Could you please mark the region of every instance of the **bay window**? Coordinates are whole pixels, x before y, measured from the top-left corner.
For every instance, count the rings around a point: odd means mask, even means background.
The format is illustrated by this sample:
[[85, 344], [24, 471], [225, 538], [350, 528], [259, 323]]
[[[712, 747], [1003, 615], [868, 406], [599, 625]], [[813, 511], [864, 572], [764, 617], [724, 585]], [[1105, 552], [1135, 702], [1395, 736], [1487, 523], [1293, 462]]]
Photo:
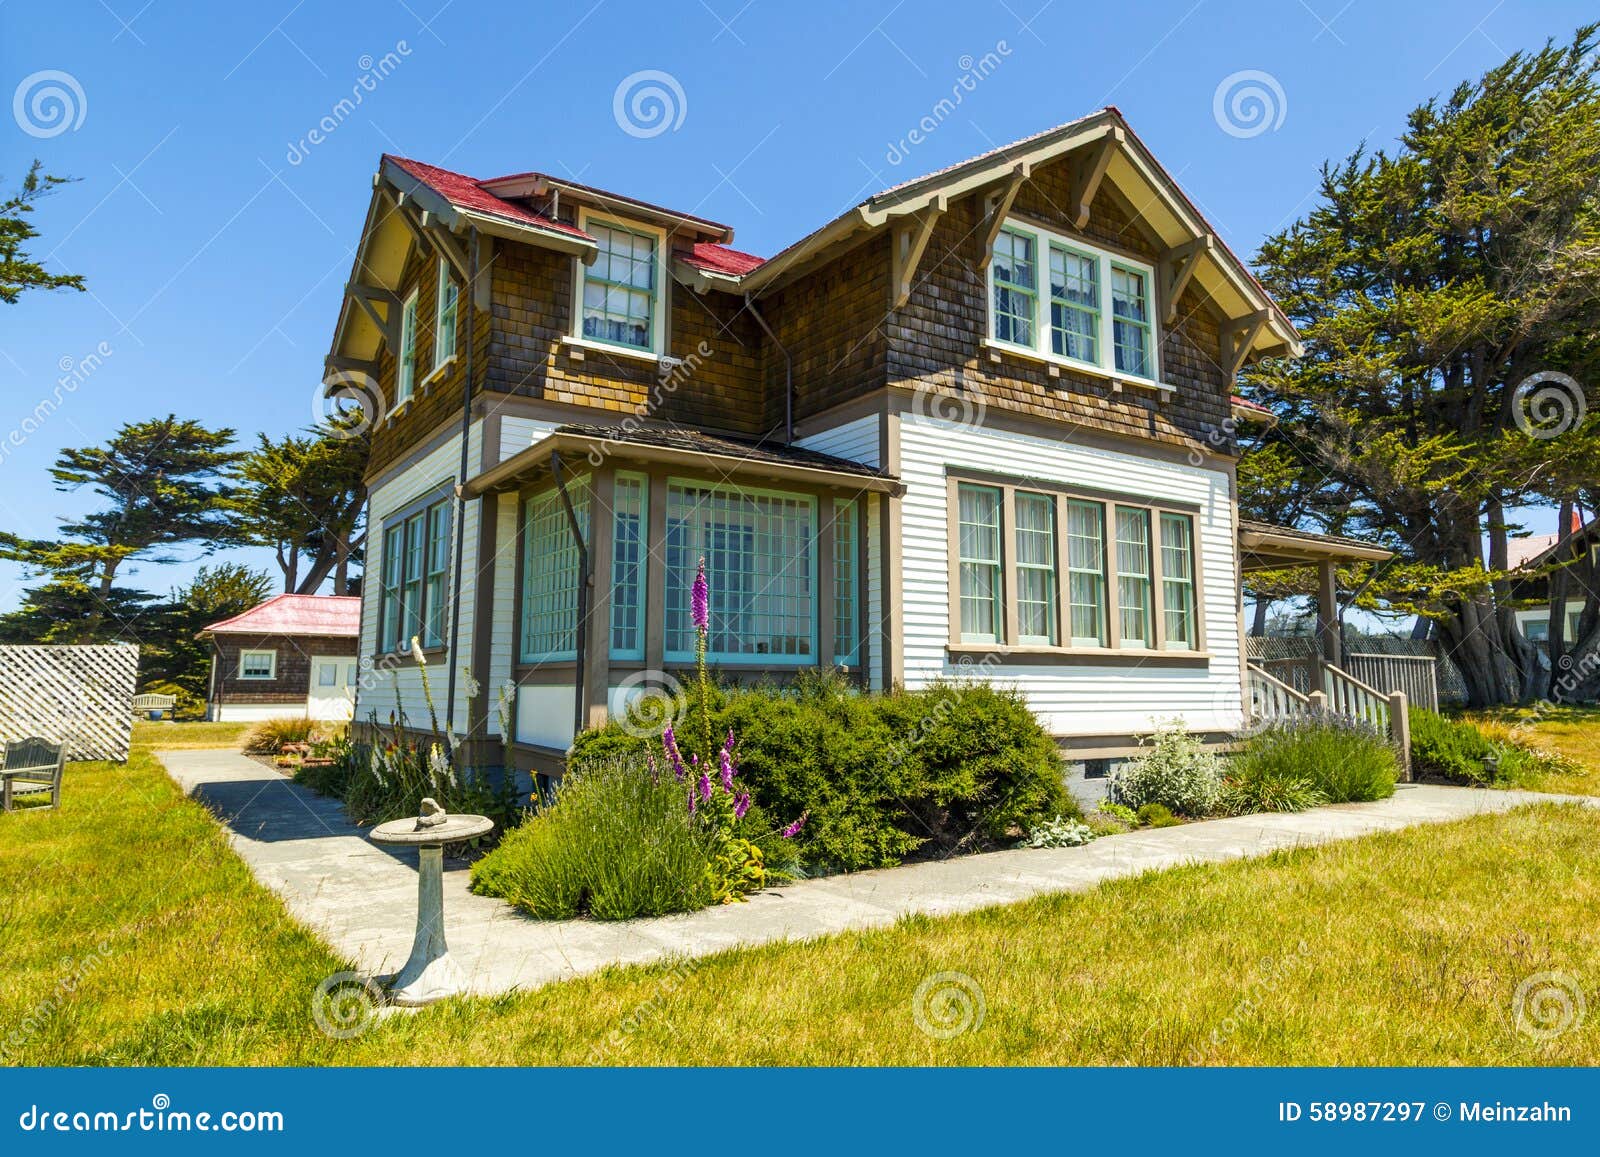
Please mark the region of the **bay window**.
[[[553, 486], [527, 499], [523, 505], [521, 609], [518, 656], [521, 663], [572, 660], [576, 657], [576, 631], [581, 562], [560, 490]], [[589, 490], [586, 476], [569, 482], [567, 489], [581, 532], [587, 537], [589, 521]]]
[[435, 499], [412, 505], [386, 519], [381, 541], [378, 651], [383, 652], [406, 652], [414, 635], [426, 648], [443, 645], [451, 552], [451, 520], [450, 499]]
[[[1039, 226], [1010, 221], [998, 233], [988, 271], [990, 316], [988, 336], [991, 342], [1056, 363], [1109, 376], [1159, 384], [1152, 267], [1131, 257], [1114, 254], [1083, 241]], [[1048, 316], [1040, 320], [1038, 266], [1044, 262], [1048, 291]]]
[[1111, 656], [1122, 651], [1188, 652], [1203, 660], [1203, 625], [1199, 610], [1200, 583], [1193, 514], [1158, 503], [1085, 495], [1071, 487], [951, 478], [949, 485], [951, 531], [951, 648], [1013, 647], [1042, 656], [1051, 653]]
[[837, 665], [854, 666], [859, 660], [858, 611], [859, 568], [857, 552], [857, 507], [853, 501], [837, 498], [834, 502], [835, 519], [833, 524], [834, 640], [833, 662]]
[[613, 525], [610, 657], [623, 660], [642, 660], [644, 656], [643, 594], [645, 581], [646, 553], [645, 549], [647, 481], [641, 474], [619, 473], [614, 482], [612, 519]]

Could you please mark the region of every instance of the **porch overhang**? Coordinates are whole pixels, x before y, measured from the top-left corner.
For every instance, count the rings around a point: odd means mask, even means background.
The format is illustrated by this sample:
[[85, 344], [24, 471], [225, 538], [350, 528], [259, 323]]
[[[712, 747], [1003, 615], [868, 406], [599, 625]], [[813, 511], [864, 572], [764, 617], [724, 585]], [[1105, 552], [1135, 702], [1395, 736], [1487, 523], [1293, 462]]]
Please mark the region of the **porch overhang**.
[[553, 455], [571, 466], [581, 462], [660, 463], [696, 471], [710, 471], [722, 478], [754, 484], [788, 483], [900, 497], [906, 488], [897, 478], [872, 468], [817, 453], [797, 452], [790, 448], [745, 448], [729, 440], [688, 433], [618, 429], [562, 427], [469, 480], [461, 493], [467, 499], [517, 490], [550, 474]]
[[1321, 534], [1242, 519], [1239, 525], [1239, 546], [1242, 572], [1249, 572], [1311, 566], [1325, 563], [1380, 562], [1393, 557], [1393, 552], [1379, 546], [1340, 536]]

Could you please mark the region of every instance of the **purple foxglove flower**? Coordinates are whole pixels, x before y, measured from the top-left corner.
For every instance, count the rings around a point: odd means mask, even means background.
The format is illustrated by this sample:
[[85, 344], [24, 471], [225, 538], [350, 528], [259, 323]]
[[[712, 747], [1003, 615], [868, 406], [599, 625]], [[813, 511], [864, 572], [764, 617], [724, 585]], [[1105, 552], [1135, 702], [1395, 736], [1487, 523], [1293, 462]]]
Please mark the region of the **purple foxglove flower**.
[[782, 838], [789, 839], [799, 834], [803, 827], [809, 815], [809, 809], [795, 821], [783, 829], [781, 833]]
[[713, 790], [710, 778], [708, 774], [702, 771], [699, 781], [699, 792], [701, 800], [709, 800], [713, 794]]
[[699, 560], [697, 572], [692, 588], [691, 609], [692, 620], [697, 632], [707, 632], [709, 627], [708, 583], [706, 577], [704, 557]]
[[688, 791], [687, 799], [688, 805], [688, 812], [692, 815], [695, 813], [697, 805], [697, 793], [691, 785]]
[[659, 782], [659, 776], [658, 767], [652, 753], [647, 753], [647, 765], [652, 783]]
[[662, 740], [665, 753], [677, 779], [681, 782], [685, 777], [686, 771], [676, 741], [673, 726], [669, 723], [663, 731]]
[[725, 791], [733, 792], [734, 769], [729, 749], [725, 746], [720, 753], [720, 776], [722, 785]]
[[734, 808], [734, 816], [736, 820], [741, 820], [749, 809], [751, 801], [748, 792], [741, 792], [735, 797]]

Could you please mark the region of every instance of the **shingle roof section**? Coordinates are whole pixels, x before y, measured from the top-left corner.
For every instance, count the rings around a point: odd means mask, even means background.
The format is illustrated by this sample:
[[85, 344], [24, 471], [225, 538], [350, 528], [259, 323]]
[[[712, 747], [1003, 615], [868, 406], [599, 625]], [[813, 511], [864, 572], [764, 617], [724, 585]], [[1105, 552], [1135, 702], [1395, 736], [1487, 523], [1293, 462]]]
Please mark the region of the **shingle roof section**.
[[571, 424], [558, 427], [558, 432], [602, 439], [614, 442], [666, 448], [690, 452], [736, 457], [750, 461], [807, 466], [870, 477], [888, 478], [893, 476], [867, 464], [791, 445], [761, 443], [678, 428], [640, 428], [617, 426]]

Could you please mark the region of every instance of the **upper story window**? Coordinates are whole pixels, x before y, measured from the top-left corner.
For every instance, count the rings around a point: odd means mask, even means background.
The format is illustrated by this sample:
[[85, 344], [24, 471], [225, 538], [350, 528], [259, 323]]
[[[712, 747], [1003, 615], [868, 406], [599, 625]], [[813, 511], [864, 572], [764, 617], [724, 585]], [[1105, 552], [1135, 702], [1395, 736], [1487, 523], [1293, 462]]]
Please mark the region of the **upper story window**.
[[649, 354], [662, 352], [663, 316], [660, 266], [664, 235], [644, 227], [628, 227], [606, 219], [582, 216], [582, 227], [596, 239], [599, 251], [594, 263], [580, 266], [580, 300], [578, 337], [584, 340]]
[[418, 303], [418, 293], [414, 290], [406, 299], [402, 307], [396, 377], [396, 404], [407, 401], [414, 392], [416, 373], [416, 350]]
[[[991, 341], [1073, 367], [1155, 382], [1159, 380], [1151, 266], [1036, 226], [1012, 222], [1004, 226], [997, 238], [989, 270], [990, 308], [989, 337]], [[1039, 271], [1043, 270], [1047, 281], [1041, 287]]]
[[459, 291], [452, 278], [448, 264], [442, 257], [438, 263], [438, 280], [434, 358], [434, 369], [439, 368], [455, 357], [457, 343], [457, 318]]

